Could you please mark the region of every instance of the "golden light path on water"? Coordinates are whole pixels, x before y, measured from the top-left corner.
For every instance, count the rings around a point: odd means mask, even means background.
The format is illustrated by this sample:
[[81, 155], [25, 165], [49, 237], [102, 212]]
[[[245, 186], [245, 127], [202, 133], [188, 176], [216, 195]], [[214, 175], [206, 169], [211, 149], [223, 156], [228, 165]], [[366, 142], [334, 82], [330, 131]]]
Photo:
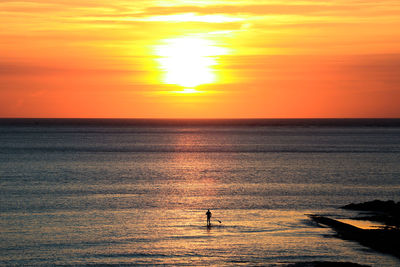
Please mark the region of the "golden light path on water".
[[154, 46], [154, 51], [160, 72], [162, 73], [161, 78], [163, 84], [176, 85], [182, 88], [182, 90], [174, 91], [170, 91], [167, 93], [180, 94], [187, 94], [204, 93], [205, 91], [196, 90], [196, 87], [201, 85], [217, 83], [220, 79], [216, 73], [218, 65], [216, 57], [229, 54], [229, 50], [221, 46], [217, 45], [215, 41], [202, 37], [184, 36], [182, 37], [162, 40], [161, 44]]

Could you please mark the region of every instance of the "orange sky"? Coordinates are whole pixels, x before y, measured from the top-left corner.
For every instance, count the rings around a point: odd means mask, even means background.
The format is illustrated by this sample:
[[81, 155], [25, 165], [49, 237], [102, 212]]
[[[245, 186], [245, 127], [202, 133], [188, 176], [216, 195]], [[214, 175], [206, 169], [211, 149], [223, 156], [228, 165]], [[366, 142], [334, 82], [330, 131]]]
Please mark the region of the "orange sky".
[[34, 117], [169, 118], [258, 118], [359, 117], [400, 117], [400, 1], [377, 1], [341, 0], [319, 1], [273, 1], [251, 0], [221, 1], [77, 0], [40, 0], [12, 1], [2, 0], [0, 4], [0, 117]]

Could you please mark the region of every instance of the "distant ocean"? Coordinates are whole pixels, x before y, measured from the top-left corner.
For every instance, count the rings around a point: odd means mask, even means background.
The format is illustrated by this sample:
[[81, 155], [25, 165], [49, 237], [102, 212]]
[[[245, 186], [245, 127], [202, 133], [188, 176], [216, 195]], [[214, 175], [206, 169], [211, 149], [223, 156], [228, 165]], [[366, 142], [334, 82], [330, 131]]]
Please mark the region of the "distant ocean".
[[[357, 243], [336, 238], [330, 229], [317, 227], [305, 214], [311, 213], [332, 214], [345, 217], [352, 213], [336, 208], [349, 203], [379, 199], [400, 201], [400, 119], [326, 119], [176, 120], [80, 119], [0, 119], [0, 265], [53, 265], [122, 264], [221, 265], [275, 265], [307, 261], [347, 261], [375, 266], [400, 266], [399, 259], [367, 249]], [[213, 227], [209, 230], [206, 226], [206, 210], [211, 208]]]

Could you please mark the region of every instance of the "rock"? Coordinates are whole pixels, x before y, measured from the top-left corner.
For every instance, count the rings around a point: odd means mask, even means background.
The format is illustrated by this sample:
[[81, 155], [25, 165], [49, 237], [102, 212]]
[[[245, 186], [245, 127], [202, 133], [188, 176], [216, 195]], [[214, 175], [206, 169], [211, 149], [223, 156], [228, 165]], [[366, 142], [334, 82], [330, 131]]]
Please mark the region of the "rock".
[[390, 254], [400, 258], [400, 230], [394, 228], [382, 229], [375, 229], [371, 230], [361, 229], [351, 225], [323, 216], [314, 215], [310, 215], [310, 218], [316, 222], [330, 227], [338, 233], [338, 236], [344, 239], [356, 241], [363, 245], [374, 249], [381, 252]]
[[378, 200], [373, 200], [375, 201], [371, 201], [362, 203], [353, 204], [355, 203], [348, 204], [340, 208], [345, 209], [364, 211], [386, 212], [391, 213], [400, 213], [400, 202], [395, 203], [393, 200], [384, 201]]
[[362, 265], [354, 263], [348, 262], [340, 262], [320, 261], [313, 261], [311, 262], [299, 262], [291, 264], [288, 264], [287, 267], [339, 267], [337, 266], [346, 267], [368, 267], [368, 265]]

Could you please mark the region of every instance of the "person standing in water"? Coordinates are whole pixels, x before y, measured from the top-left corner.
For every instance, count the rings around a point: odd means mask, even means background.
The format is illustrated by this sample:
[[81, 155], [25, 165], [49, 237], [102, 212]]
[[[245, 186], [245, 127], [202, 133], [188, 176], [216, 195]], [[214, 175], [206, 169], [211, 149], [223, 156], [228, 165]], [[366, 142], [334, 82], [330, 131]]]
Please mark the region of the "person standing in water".
[[207, 218], [207, 227], [210, 227], [211, 225], [211, 218], [212, 214], [208, 208], [208, 211], [206, 212]]

